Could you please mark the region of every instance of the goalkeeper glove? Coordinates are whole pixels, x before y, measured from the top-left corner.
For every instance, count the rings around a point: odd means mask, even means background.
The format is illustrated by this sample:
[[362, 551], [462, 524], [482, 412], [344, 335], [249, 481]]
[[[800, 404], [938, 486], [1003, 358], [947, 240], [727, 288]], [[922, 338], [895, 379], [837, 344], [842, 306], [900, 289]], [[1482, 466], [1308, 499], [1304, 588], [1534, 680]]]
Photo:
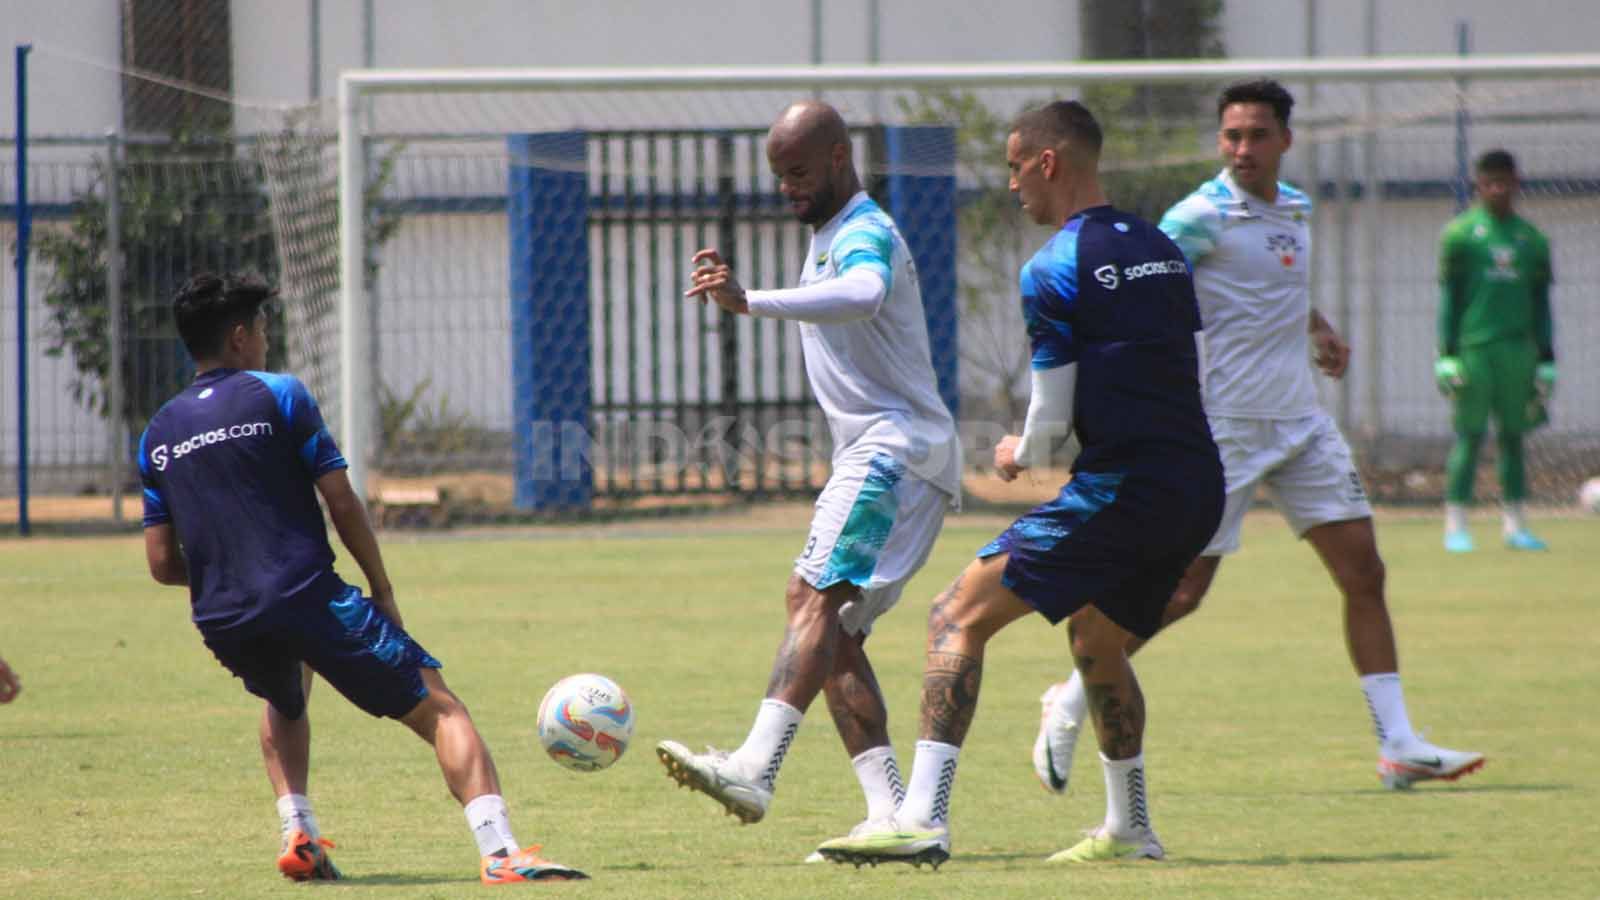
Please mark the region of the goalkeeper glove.
[[1536, 369], [1535, 378], [1535, 390], [1541, 402], [1547, 402], [1553, 393], [1557, 378], [1557, 370], [1556, 365], [1553, 361], [1539, 363]]
[[1434, 374], [1440, 392], [1446, 396], [1451, 396], [1466, 384], [1465, 374], [1459, 359], [1451, 356], [1444, 356], [1436, 360], [1434, 367]]

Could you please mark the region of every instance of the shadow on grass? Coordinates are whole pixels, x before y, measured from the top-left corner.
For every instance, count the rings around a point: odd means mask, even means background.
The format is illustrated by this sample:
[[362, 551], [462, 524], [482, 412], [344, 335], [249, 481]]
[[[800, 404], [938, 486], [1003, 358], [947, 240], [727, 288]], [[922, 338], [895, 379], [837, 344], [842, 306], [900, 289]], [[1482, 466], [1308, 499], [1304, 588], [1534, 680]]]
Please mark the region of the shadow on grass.
[[[363, 875], [345, 875], [339, 879], [338, 884], [376, 886], [420, 886], [460, 884], [477, 886], [480, 882], [476, 875], [467, 874], [457, 877], [447, 877], [425, 874], [394, 874], [376, 873]], [[305, 882], [301, 884], [318, 884], [327, 882]]]
[[1276, 867], [1314, 865], [1333, 865], [1387, 863], [1404, 863], [1437, 861], [1451, 858], [1447, 853], [1415, 853], [1395, 852], [1363, 855], [1327, 854], [1293, 855], [1272, 855], [1247, 859], [1206, 858], [1202, 857], [1169, 857], [1160, 864], [1165, 867], [1218, 867], [1227, 866]]
[[111, 731], [59, 731], [57, 732], [33, 732], [0, 734], [0, 744], [33, 741], [72, 740], [100, 740], [110, 737], [116, 737], [120, 733]]
[[1500, 784], [1469, 782], [1463, 782], [1451, 785], [1439, 785], [1395, 791], [1376, 786], [1338, 790], [1292, 791], [1273, 792], [1275, 796], [1322, 797], [1381, 795], [1392, 795], [1405, 797], [1444, 796], [1495, 793], [1548, 793], [1572, 791], [1577, 787], [1569, 783], [1504, 783]]

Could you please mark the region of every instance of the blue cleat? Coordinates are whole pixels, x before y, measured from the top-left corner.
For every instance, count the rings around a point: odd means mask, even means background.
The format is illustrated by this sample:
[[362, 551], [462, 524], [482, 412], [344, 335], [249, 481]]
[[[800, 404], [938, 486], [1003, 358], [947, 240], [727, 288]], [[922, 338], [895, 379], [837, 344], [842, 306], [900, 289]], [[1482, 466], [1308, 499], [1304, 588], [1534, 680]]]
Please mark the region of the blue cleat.
[[1471, 534], [1464, 530], [1447, 530], [1444, 537], [1444, 548], [1451, 553], [1468, 553], [1474, 551], [1475, 545]]
[[1505, 544], [1508, 549], [1522, 551], [1547, 551], [1549, 548], [1547, 544], [1526, 529], [1519, 529], [1505, 535]]

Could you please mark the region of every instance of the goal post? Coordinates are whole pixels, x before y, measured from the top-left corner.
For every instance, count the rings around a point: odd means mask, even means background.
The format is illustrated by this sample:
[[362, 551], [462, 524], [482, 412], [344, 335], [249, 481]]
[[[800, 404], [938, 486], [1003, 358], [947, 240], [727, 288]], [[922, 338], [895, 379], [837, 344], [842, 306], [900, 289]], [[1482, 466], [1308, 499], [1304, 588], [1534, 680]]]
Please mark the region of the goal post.
[[[1579, 223], [1600, 221], [1600, 167], [1569, 148], [1600, 141], [1600, 54], [1071, 63], [771, 66], [671, 68], [358, 70], [342, 73], [338, 90], [338, 431], [357, 491], [368, 496], [379, 387], [368, 283], [371, 143], [435, 134], [441, 143], [480, 135], [580, 131], [609, 134], [649, 124], [653, 137], [621, 137], [623, 153], [679, 153], [665, 136], [690, 129], [742, 129], [737, 169], [749, 182], [737, 202], [759, 205], [759, 133], [787, 100], [816, 95], [840, 106], [851, 126], [941, 125], [966, 136], [974, 120], [956, 98], [973, 95], [989, 120], [1006, 121], [1028, 103], [1097, 90], [1134, 92], [1149, 86], [1188, 86], [1207, 96], [1223, 83], [1254, 77], [1273, 77], [1301, 93], [1295, 116], [1297, 152], [1288, 179], [1309, 181], [1320, 202], [1315, 302], [1355, 339], [1366, 368], [1326, 399], [1355, 437], [1377, 447], [1425, 408], [1430, 441], [1438, 438], [1443, 420], [1407, 357], [1432, 352], [1423, 313], [1431, 308], [1432, 246], [1451, 206], [1438, 194], [1459, 192], [1460, 107], [1470, 105], [1474, 130], [1506, 144], [1547, 142], [1533, 157], [1531, 190], [1563, 201], [1553, 245], [1566, 248], [1581, 265], [1556, 270], [1562, 285], [1600, 282], [1593, 264], [1579, 258]], [[1151, 193], [1151, 203], [1171, 203], [1176, 186], [1217, 165], [1209, 140], [1215, 124], [1202, 101], [1184, 122], [1133, 121], [1133, 138], [1108, 148], [1103, 165], [1132, 184], [1154, 173], [1174, 176]], [[963, 367], [980, 351], [1002, 356], [1015, 305], [999, 297], [992, 315], [971, 308], [992, 268], [995, 294], [1033, 232], [998, 250], [966, 227], [943, 252], [960, 255]], [[604, 208], [607, 192], [662, 191], [675, 199], [692, 190], [680, 175], [624, 170], [609, 148], [590, 146], [585, 178]], [[950, 173], [964, 217], [1004, 184], [1003, 150], [995, 145], [984, 174], [963, 157]], [[1573, 401], [1569, 421], [1587, 467], [1600, 423]], [[1600, 327], [1593, 314], [1558, 306], [1557, 335], [1594, 335]], [[762, 258], [804, 249], [783, 233], [738, 238]], [[589, 261], [592, 290], [634, 289], [632, 274], [610, 274], [599, 258]], [[626, 345], [617, 344], [618, 362], [599, 364], [594, 384], [633, 377]], [[1016, 392], [998, 363], [995, 373], [962, 371], [963, 391], [970, 376], [993, 380], [995, 397]], [[746, 335], [782, 361], [787, 338]], [[614, 318], [623, 330], [656, 328], [633, 318], [631, 307]], [[1392, 261], [1403, 219], [1406, 259]], [[373, 111], [378, 102], [406, 106], [405, 115]], [[996, 222], [1016, 230], [997, 202]], [[788, 370], [752, 378], [791, 379]], [[770, 283], [780, 267], [770, 263], [763, 275]]]

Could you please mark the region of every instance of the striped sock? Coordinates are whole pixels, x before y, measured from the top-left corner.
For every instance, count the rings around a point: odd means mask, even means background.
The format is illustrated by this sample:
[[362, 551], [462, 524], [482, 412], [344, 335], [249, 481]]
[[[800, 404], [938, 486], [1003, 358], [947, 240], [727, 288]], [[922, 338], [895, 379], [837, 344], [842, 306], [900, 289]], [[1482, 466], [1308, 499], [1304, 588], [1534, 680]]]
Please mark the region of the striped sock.
[[917, 742], [911, 779], [898, 819], [902, 826], [914, 828], [947, 826], [949, 806], [960, 748], [954, 745], [925, 740]]
[[1110, 760], [1102, 752], [1101, 757], [1104, 773], [1107, 800], [1105, 826], [1111, 836], [1123, 838], [1135, 837], [1151, 829], [1146, 795], [1145, 772], [1142, 753], [1129, 759]]

